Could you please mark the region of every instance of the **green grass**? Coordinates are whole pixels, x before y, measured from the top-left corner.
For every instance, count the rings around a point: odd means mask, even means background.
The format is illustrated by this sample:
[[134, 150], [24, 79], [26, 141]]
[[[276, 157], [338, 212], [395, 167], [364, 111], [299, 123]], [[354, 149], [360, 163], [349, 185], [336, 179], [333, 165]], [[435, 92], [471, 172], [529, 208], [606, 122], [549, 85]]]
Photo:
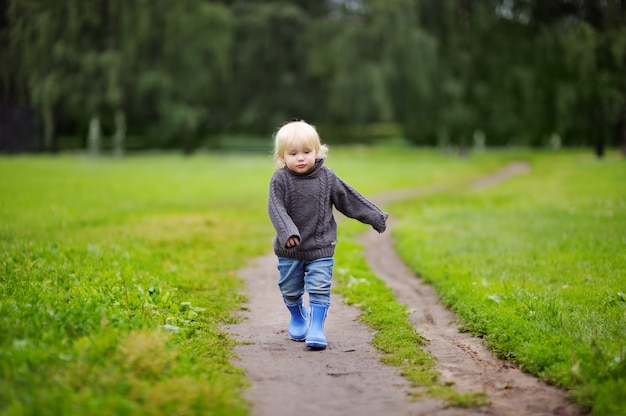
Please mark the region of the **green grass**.
[[402, 219], [396, 229], [397, 249], [406, 262], [418, 273], [434, 285], [444, 302], [459, 314], [467, 330], [485, 338], [498, 355], [516, 362], [525, 370], [570, 390], [571, 397], [592, 409], [595, 414], [626, 414], [623, 400], [626, 395], [626, 200], [626, 163], [615, 156], [600, 162], [588, 154], [573, 153], [556, 155], [535, 155], [531, 158], [532, 172], [493, 188], [469, 191], [457, 190], [397, 205], [393, 208]]
[[3, 158], [0, 164], [0, 359], [0, 413], [15, 414], [248, 414], [241, 393], [246, 381], [241, 372], [230, 363], [232, 342], [219, 328], [241, 304], [241, 283], [233, 274], [249, 257], [266, 252], [265, 240], [271, 229], [261, 208], [265, 202], [265, 179], [272, 169], [267, 160], [257, 157], [202, 157], [186, 159], [172, 156], [128, 158], [122, 161], [85, 159], [80, 157], [33, 157]]
[[[241, 370], [231, 364], [233, 341], [221, 329], [242, 305], [241, 284], [234, 273], [252, 257], [269, 252], [272, 230], [266, 214], [266, 196], [272, 169], [269, 155], [202, 155], [186, 158], [172, 155], [132, 156], [123, 160], [91, 159], [79, 156], [0, 157], [0, 414], [182, 414], [249, 415], [249, 408], [242, 395], [248, 383]], [[614, 410], [624, 390], [623, 340], [625, 315], [624, 284], [624, 163], [619, 160], [598, 161], [577, 153], [557, 157], [515, 152], [486, 153], [461, 160], [432, 151], [407, 149], [333, 148], [327, 165], [367, 196], [393, 189], [445, 184], [451, 192], [388, 207], [403, 222], [396, 228], [403, 258], [436, 285], [444, 300], [462, 315], [467, 329], [485, 337], [499, 354], [521, 363], [525, 369], [569, 388], [576, 399], [601, 411]], [[353, 238], [362, 225], [349, 221], [341, 224], [337, 263], [337, 288], [364, 311], [363, 319], [378, 331], [374, 343], [384, 354], [383, 361], [400, 367], [405, 376], [428, 393], [460, 406], [475, 405], [485, 398], [479, 394], [463, 396], [439, 382], [430, 357], [419, 349], [421, 338], [407, 322], [406, 311], [368, 269]], [[520, 156], [533, 161], [533, 173], [492, 189], [473, 192], [461, 191], [462, 186]], [[368, 291], [356, 283], [368, 281]]]
[[[401, 374], [409, 380], [414, 388], [411, 395], [414, 400], [427, 395], [445, 400], [449, 405], [463, 408], [480, 406], [489, 402], [483, 391], [460, 393], [451, 385], [441, 381], [435, 368], [436, 358], [419, 347], [427, 343], [409, 321], [407, 307], [396, 300], [391, 291], [369, 268], [362, 252], [362, 248], [355, 240], [358, 234], [366, 230], [365, 226], [352, 220], [346, 220], [339, 225], [339, 242], [337, 250], [334, 290], [341, 294], [348, 304], [356, 305], [363, 313], [361, 319], [376, 331], [372, 343], [383, 354], [382, 362], [399, 368]], [[387, 191], [391, 188], [399, 189], [406, 188], [421, 189], [437, 184], [445, 188], [465, 187], [475, 179], [493, 172], [520, 156], [508, 152], [477, 155], [470, 160], [443, 156], [440, 152], [422, 150], [418, 153], [388, 149], [378, 149], [372, 154], [376, 156], [374, 175], [366, 173], [369, 168], [358, 159], [350, 158], [333, 163], [333, 167], [341, 175], [346, 171], [352, 185], [365, 194], [370, 195]]]
[[363, 312], [361, 319], [376, 331], [372, 343], [383, 354], [382, 361], [387, 364], [399, 368], [402, 375], [410, 381], [414, 389], [411, 393], [412, 399], [418, 399], [427, 395], [446, 400], [449, 405], [461, 407], [473, 407], [488, 404], [488, 399], [483, 391], [459, 393], [452, 386], [441, 381], [435, 368], [436, 358], [419, 347], [428, 343], [415, 329], [409, 320], [407, 307], [396, 300], [392, 292], [383, 281], [372, 273], [362, 253], [362, 247], [353, 241], [357, 234], [364, 231], [363, 226], [342, 223], [340, 235], [343, 239], [336, 255], [337, 267], [335, 271], [335, 290], [342, 295], [347, 303], [359, 307]]
[[[247, 414], [249, 410], [241, 395], [247, 384], [242, 372], [231, 364], [233, 341], [220, 330], [222, 325], [233, 321], [233, 312], [242, 306], [241, 283], [234, 272], [254, 256], [270, 251], [272, 229], [266, 213], [266, 194], [273, 169], [269, 155], [201, 155], [190, 158], [162, 155], [146, 155], [117, 160], [67, 156], [1, 157], [0, 170], [0, 413], [12, 414]], [[424, 184], [436, 178], [452, 178], [472, 170], [466, 163], [433, 152], [333, 149], [330, 165], [365, 192]], [[446, 173], [437, 168], [443, 163], [450, 167]], [[363, 172], [379, 172], [365, 177]]]

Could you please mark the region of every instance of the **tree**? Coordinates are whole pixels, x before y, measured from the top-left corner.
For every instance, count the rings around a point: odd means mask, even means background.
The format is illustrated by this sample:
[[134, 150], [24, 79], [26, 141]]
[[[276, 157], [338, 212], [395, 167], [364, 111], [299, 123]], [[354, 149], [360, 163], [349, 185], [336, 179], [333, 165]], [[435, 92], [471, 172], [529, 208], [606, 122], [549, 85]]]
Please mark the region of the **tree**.
[[64, 7], [52, 1], [25, 0], [20, 2], [10, 1], [7, 6], [7, 15], [9, 22], [7, 30], [7, 36], [10, 41], [6, 53], [12, 58], [6, 61], [15, 75], [13, 88], [17, 91], [18, 100], [32, 104], [40, 113], [43, 124], [43, 146], [46, 151], [55, 151], [54, 135], [55, 129], [55, 108], [62, 94], [60, 84], [63, 74], [58, 65], [57, 51], [54, 47], [56, 42], [63, 42], [62, 32], [63, 28]]
[[405, 136], [415, 144], [467, 146], [474, 136], [491, 145], [545, 145], [550, 137], [561, 136], [564, 145], [594, 145], [600, 155], [606, 145], [626, 144], [626, 1], [558, 0], [294, 0], [184, 0], [173, 2], [165, 0], [105, 1], [0, 0], [0, 24], [2, 101], [36, 108], [43, 123], [45, 149], [56, 148], [55, 131], [84, 136], [91, 121], [97, 120], [118, 156], [124, 153], [126, 135], [146, 137], [140, 147], [180, 147], [188, 154], [200, 145], [201, 135], [231, 131], [268, 132], [290, 118], [302, 118], [324, 125], [400, 125]]
[[293, 118], [311, 118], [315, 112], [315, 94], [307, 72], [308, 54], [305, 44], [310, 18], [304, 9], [289, 2], [243, 2], [233, 9], [236, 17], [236, 35], [232, 58], [234, 79], [230, 108], [232, 117], [238, 119], [239, 124], [245, 128], [271, 130], [286, 120]]
[[415, 2], [402, 0], [386, 1], [372, 0], [359, 2], [333, 2], [336, 6], [329, 18], [312, 22], [308, 42], [310, 74], [322, 88], [322, 119], [335, 124], [355, 124], [389, 122], [399, 122], [406, 134], [422, 138], [432, 124], [429, 102], [433, 97], [434, 72], [436, 65], [435, 45], [432, 38], [419, 29]]
[[626, 80], [623, 74], [626, 72], [626, 44], [624, 38], [626, 23], [626, 2], [597, 2], [588, 0], [570, 4], [562, 1], [556, 2], [552, 9], [546, 10], [546, 6], [538, 2], [533, 5], [533, 14], [541, 23], [552, 22], [549, 28], [561, 28], [567, 25], [574, 26], [575, 39], [567, 39], [560, 45], [565, 53], [566, 60], [576, 72], [574, 80], [576, 87], [576, 110], [573, 118], [576, 122], [572, 133], [580, 138], [580, 142], [593, 144], [596, 153], [600, 158], [604, 153], [604, 149], [612, 134], [618, 135], [616, 127], [623, 118], [623, 106], [626, 101]]
[[148, 95], [155, 98], [155, 110], [158, 120], [149, 131], [163, 140], [179, 140], [184, 153], [188, 154], [194, 151], [197, 146], [197, 135], [204, 121], [217, 118], [221, 107], [225, 106], [226, 101], [222, 85], [229, 84], [230, 55], [233, 30], [232, 14], [230, 10], [221, 5], [199, 0], [186, 0], [179, 2], [160, 1], [154, 17], [162, 19], [161, 36], [154, 39], [158, 44], [152, 44], [153, 50], [158, 52], [147, 58], [145, 62], [150, 63], [151, 68], [146, 67], [141, 82], [143, 88], [139, 97], [144, 101]]

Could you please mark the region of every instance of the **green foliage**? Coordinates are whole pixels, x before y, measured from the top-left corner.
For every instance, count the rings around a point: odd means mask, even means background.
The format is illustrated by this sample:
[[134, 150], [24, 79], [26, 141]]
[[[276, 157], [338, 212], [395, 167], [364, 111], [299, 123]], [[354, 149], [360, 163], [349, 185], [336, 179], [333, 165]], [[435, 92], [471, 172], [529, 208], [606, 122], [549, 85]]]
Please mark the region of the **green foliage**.
[[460, 315], [467, 330], [486, 339], [493, 350], [500, 356], [517, 362], [522, 368], [555, 384], [569, 388], [573, 397], [599, 414], [619, 414], [621, 395], [615, 393], [626, 388], [626, 365], [624, 359], [624, 343], [626, 308], [624, 300], [626, 225], [626, 196], [622, 181], [626, 172], [623, 162], [615, 158], [602, 162], [574, 153], [557, 156], [540, 155], [532, 158], [532, 172], [492, 189], [450, 193], [417, 200], [395, 207], [402, 219], [396, 230], [398, 251], [413, 269], [436, 287], [443, 301]]
[[121, 1], [53, 2], [31, 0], [9, 2], [8, 15], [10, 24], [6, 30], [12, 62], [8, 69], [6, 90], [16, 89], [20, 94], [15, 101], [25, 101], [38, 109], [42, 116], [45, 132], [45, 150], [53, 150], [58, 144], [53, 141], [58, 120], [68, 121], [73, 129], [70, 134], [82, 136], [86, 134], [88, 119], [101, 116], [110, 134], [124, 134], [125, 127], [114, 120], [116, 115], [124, 114], [134, 129], [151, 134], [157, 141], [146, 147], [162, 147], [177, 137], [182, 137], [181, 146], [186, 150], [197, 148], [195, 140], [199, 129], [209, 122], [206, 118], [208, 111], [216, 118], [223, 103], [221, 86], [228, 82], [233, 24], [230, 10], [219, 4], [197, 0], [187, 0], [183, 2], [155, 1], [125, 2]]
[[296, 117], [306, 117], [312, 107], [315, 103], [307, 92], [312, 86], [307, 76], [307, 48], [304, 42], [311, 19], [302, 8], [291, 2], [243, 2], [234, 9], [236, 21], [236, 53], [231, 57], [235, 82], [232, 87], [230, 100], [231, 114], [241, 126], [270, 132], [286, 121]]
[[[352, 130], [352, 126], [395, 124], [412, 144], [469, 147], [477, 133], [489, 145], [545, 146], [558, 137], [563, 145], [615, 146], [624, 142], [623, 126], [626, 103], [625, 53], [626, 24], [623, 2], [576, 1], [557, 7], [559, 2], [542, 2], [487, 0], [480, 2], [394, 0], [332, 1], [216, 1], [194, 0], [81, 1], [11, 0], [6, 2], [6, 24], [0, 28], [2, 101], [29, 106], [38, 110], [43, 129], [44, 148], [51, 151], [66, 144], [58, 136], [85, 136], [90, 118], [100, 117], [105, 137], [114, 136], [118, 148], [123, 146], [125, 133], [149, 138], [136, 141], [144, 148], [181, 148], [188, 154], [201, 146], [201, 137], [225, 134], [269, 133], [293, 117]], [[338, 143], [364, 141], [348, 135], [329, 139]]]

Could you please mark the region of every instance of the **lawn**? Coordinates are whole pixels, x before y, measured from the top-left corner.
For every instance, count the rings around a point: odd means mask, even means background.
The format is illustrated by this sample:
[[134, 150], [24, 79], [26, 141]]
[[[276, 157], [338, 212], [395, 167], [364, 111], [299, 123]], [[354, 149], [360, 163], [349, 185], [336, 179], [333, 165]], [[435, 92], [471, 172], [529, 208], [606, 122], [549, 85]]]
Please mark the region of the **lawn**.
[[[249, 408], [242, 395], [247, 383], [242, 371], [231, 364], [233, 341], [220, 329], [242, 305], [241, 282], [234, 273], [251, 258], [269, 252], [272, 230], [265, 211], [268, 182], [273, 170], [269, 155], [201, 154], [189, 158], [176, 155], [138, 155], [119, 160], [78, 156], [0, 156], [0, 414], [189, 414], [248, 415]], [[498, 354], [521, 363], [527, 370], [572, 389], [575, 398], [585, 404], [615, 406], [624, 388], [623, 342], [625, 331], [625, 210], [624, 162], [615, 158], [601, 162], [580, 153], [554, 155], [511, 152], [490, 152], [463, 159], [427, 150], [370, 148], [332, 148], [327, 165], [367, 196], [389, 190], [441, 184], [449, 191], [391, 206], [391, 213], [402, 221], [396, 230], [405, 261], [436, 286], [444, 301], [460, 313], [467, 329], [485, 337]], [[491, 189], [466, 192], [462, 186], [520, 156], [532, 162], [532, 173]], [[355, 256], [341, 267], [363, 268], [361, 261]], [[382, 286], [378, 297], [393, 305]], [[354, 249], [353, 242], [346, 241], [345, 253]], [[348, 227], [345, 237], [350, 239], [355, 231]]]
[[241, 283], [233, 273], [249, 258], [267, 251], [265, 240], [270, 230], [262, 208], [265, 200], [265, 177], [271, 173], [271, 165], [261, 157], [203, 157], [153, 156], [129, 157], [123, 161], [76, 157], [9, 157], [0, 160], [0, 268], [0, 413], [17, 414], [248, 414], [241, 392], [246, 382], [241, 371], [230, 364], [232, 342], [219, 328], [241, 304]]
[[[266, 195], [273, 168], [269, 155], [233, 155], [205, 154], [192, 157], [173, 155], [140, 155], [118, 160], [108, 158], [92, 159], [78, 155], [1, 157], [0, 166], [0, 412], [10, 414], [163, 414], [184, 413], [237, 415], [249, 413], [241, 392], [248, 385], [241, 370], [231, 364], [233, 341], [219, 328], [233, 320], [233, 312], [242, 307], [241, 282], [234, 273], [252, 257], [269, 252], [272, 232], [266, 212]], [[440, 173], [437, 165], [444, 162], [452, 166], [467, 165], [434, 153], [396, 151], [338, 150], [331, 155], [336, 158], [338, 168], [372, 192], [386, 188], [390, 178], [397, 180], [395, 188], [425, 183], [437, 177], [453, 177], [456, 170]], [[373, 163], [384, 168], [385, 177], [363, 177]], [[403, 160], [402, 168], [395, 170], [398, 160]]]
[[596, 160], [589, 153], [559, 153], [530, 155], [531, 172], [493, 188], [479, 190], [459, 189], [394, 205], [393, 210], [401, 219], [396, 229], [397, 250], [414, 271], [434, 285], [444, 302], [459, 314], [466, 330], [484, 338], [498, 355], [516, 362], [525, 370], [553, 383], [570, 389], [570, 396], [597, 414], [626, 414], [626, 212], [626, 163], [614, 153], [606, 160]]

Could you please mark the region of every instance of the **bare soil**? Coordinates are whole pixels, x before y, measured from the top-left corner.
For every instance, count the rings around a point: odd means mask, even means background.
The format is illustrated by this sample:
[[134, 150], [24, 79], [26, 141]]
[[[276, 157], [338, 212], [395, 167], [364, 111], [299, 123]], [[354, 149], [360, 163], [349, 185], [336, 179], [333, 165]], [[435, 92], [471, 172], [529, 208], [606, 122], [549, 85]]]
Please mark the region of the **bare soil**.
[[[437, 357], [437, 367], [443, 381], [453, 382], [458, 391], [486, 391], [491, 404], [478, 408], [466, 409], [447, 406], [445, 402], [431, 398], [415, 401], [409, 400], [409, 393], [415, 390], [396, 368], [380, 363], [380, 354], [371, 344], [374, 332], [359, 319], [360, 311], [344, 303], [339, 295], [333, 293], [325, 328], [329, 347], [322, 351], [309, 351], [303, 343], [290, 340], [286, 331], [290, 314], [283, 304], [276, 282], [278, 278], [275, 255], [269, 254], [253, 260], [250, 265], [236, 274], [246, 282], [248, 301], [243, 321], [226, 329], [240, 344], [234, 348], [237, 356], [235, 364], [244, 369], [252, 385], [246, 392], [246, 397], [252, 404], [253, 414], [258, 416], [307, 415], [360, 415], [576, 415], [584, 414], [583, 410], [565, 398], [565, 391], [549, 385], [521, 371], [511, 363], [495, 358], [480, 339], [459, 331], [456, 316], [441, 304], [433, 288], [420, 280], [399, 258], [393, 249], [393, 240], [390, 231], [381, 234], [371, 231], [361, 236], [360, 241], [371, 268], [392, 289], [398, 300], [412, 311], [409, 317], [416, 330], [430, 341], [425, 348]], [[516, 163], [493, 175], [473, 183], [475, 189], [493, 185], [528, 170], [528, 165]], [[437, 187], [379, 195], [374, 201], [382, 205], [393, 200], [439, 191]]]

